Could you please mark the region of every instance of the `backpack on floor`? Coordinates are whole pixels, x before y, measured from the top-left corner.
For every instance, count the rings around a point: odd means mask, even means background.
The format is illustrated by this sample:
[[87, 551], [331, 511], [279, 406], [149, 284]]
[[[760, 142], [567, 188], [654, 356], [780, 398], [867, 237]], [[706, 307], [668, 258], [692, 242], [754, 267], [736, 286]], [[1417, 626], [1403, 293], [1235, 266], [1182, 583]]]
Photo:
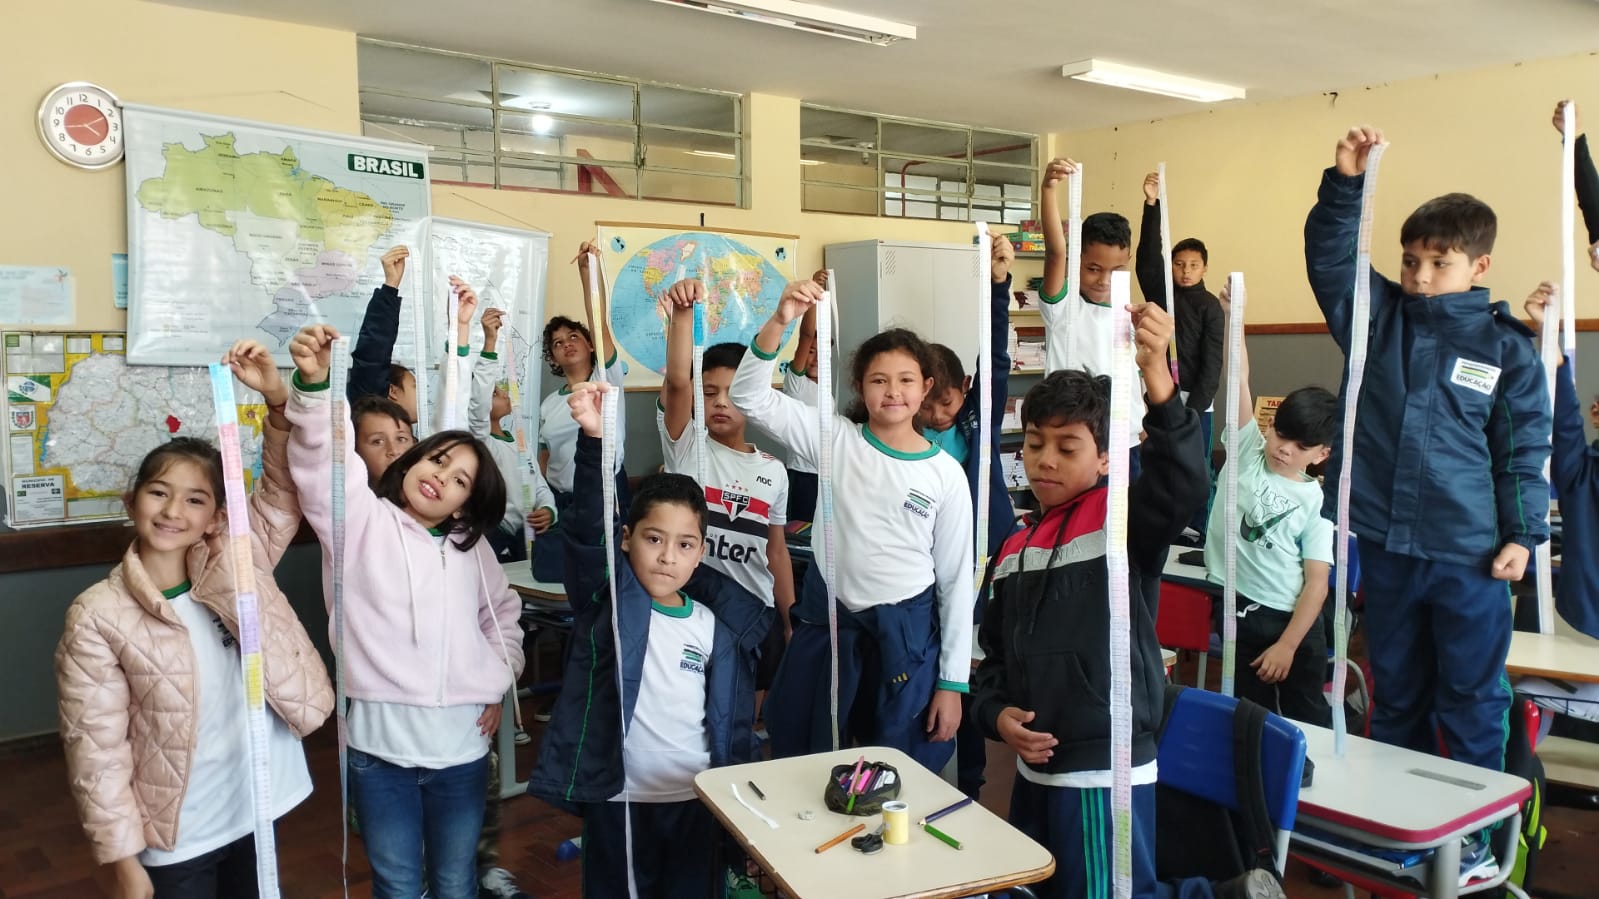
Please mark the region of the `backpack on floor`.
[[1520, 831], [1515, 834], [1499, 834], [1494, 838], [1496, 855], [1500, 858], [1506, 857], [1503, 850], [1513, 838], [1517, 843], [1517, 860], [1508, 881], [1527, 891], [1533, 885], [1537, 862], [1547, 836], [1547, 830], [1541, 817], [1546, 781], [1543, 765], [1533, 750], [1532, 740], [1538, 729], [1537, 723], [1541, 715], [1547, 713], [1540, 709], [1530, 697], [1516, 693], [1509, 714], [1509, 731], [1505, 757], [1505, 772], [1527, 779], [1532, 785], [1532, 793], [1523, 805]]

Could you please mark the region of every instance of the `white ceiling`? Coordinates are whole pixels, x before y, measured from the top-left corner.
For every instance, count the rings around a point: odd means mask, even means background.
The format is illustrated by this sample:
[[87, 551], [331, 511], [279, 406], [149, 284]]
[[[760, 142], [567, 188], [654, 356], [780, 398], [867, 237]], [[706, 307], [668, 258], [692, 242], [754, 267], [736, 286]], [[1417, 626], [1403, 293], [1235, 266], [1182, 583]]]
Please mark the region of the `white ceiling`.
[[914, 24], [918, 39], [886, 47], [864, 45], [634, 0], [168, 0], [175, 5], [332, 27], [369, 36], [532, 63], [715, 89], [776, 94], [820, 104], [965, 124], [1041, 133], [1084, 129], [1200, 111], [1205, 105], [1062, 79], [1057, 72], [1065, 62], [1095, 57], [1246, 87], [1251, 102], [1599, 50], [1599, 3], [1594, 0], [1111, 0], [823, 0], [827, 5]]

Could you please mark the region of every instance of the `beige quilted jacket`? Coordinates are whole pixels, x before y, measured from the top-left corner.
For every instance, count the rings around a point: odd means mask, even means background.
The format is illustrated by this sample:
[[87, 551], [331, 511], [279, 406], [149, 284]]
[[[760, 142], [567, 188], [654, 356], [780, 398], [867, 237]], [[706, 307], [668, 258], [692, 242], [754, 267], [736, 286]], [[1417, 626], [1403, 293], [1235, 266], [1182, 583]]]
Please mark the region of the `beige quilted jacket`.
[[[185, 627], [141, 565], [135, 542], [107, 578], [77, 597], [67, 612], [65, 630], [55, 654], [60, 720], [72, 792], [96, 861], [104, 864], [136, 854], [151, 846], [170, 851], [177, 842], [180, 812], [198, 729], [198, 701], [193, 654]], [[299, 505], [288, 475], [285, 454], [287, 432], [269, 424], [264, 431], [263, 480], [250, 498], [255, 581], [260, 611], [266, 696], [270, 708], [301, 738], [323, 724], [333, 708], [334, 696], [327, 671], [302, 624], [272, 578], [272, 572], [299, 527]], [[238, 637], [232, 558], [225, 534], [195, 545], [186, 558], [193, 599], [212, 611]]]

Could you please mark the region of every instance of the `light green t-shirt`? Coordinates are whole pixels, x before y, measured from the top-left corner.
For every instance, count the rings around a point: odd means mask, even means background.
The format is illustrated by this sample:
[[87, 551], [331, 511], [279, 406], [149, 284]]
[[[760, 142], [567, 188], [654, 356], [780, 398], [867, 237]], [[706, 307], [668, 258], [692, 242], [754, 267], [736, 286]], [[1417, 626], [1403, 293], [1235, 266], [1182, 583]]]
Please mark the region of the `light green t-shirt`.
[[[1265, 460], [1266, 442], [1253, 420], [1238, 430], [1238, 501], [1240, 524], [1236, 568], [1236, 588], [1240, 596], [1274, 609], [1291, 612], [1304, 585], [1304, 560], [1334, 563], [1334, 529], [1332, 523], [1320, 516], [1324, 494], [1318, 481], [1303, 475], [1294, 480], [1271, 471]], [[1218, 504], [1211, 512], [1205, 543], [1205, 563], [1210, 582], [1225, 584], [1225, 541], [1229, 538], [1225, 505]], [[1226, 466], [1217, 484], [1225, 484]], [[1232, 458], [1225, 465], [1236, 464]]]
[[964, 465], [968, 454], [968, 445], [959, 432], [959, 427], [952, 426], [946, 430], [940, 431], [929, 428], [924, 429], [923, 436], [933, 444], [960, 463]]

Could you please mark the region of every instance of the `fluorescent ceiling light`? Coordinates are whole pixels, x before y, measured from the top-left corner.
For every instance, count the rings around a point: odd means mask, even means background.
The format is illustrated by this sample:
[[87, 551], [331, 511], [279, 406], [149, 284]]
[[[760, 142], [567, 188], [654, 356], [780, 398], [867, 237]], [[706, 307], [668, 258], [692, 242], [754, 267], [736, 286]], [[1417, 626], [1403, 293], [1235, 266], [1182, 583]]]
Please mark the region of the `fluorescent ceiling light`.
[[800, 161], [800, 165], [805, 166], [817, 166], [826, 164], [823, 160], [811, 159], [806, 159], [802, 158]]
[[1062, 76], [1099, 84], [1151, 93], [1199, 102], [1214, 102], [1245, 97], [1245, 88], [1169, 74], [1164, 72], [1097, 59], [1088, 59], [1063, 65], [1061, 71]]
[[550, 132], [555, 124], [553, 120], [550, 116], [540, 113], [531, 116], [531, 125], [534, 131], [539, 134], [546, 134]]
[[903, 40], [914, 40], [917, 33], [916, 26], [796, 0], [651, 0], [677, 7], [745, 19], [816, 34], [884, 46]]
[[733, 160], [738, 157], [733, 153], [719, 151], [701, 150], [691, 150], [687, 154], [700, 157], [704, 157]]

